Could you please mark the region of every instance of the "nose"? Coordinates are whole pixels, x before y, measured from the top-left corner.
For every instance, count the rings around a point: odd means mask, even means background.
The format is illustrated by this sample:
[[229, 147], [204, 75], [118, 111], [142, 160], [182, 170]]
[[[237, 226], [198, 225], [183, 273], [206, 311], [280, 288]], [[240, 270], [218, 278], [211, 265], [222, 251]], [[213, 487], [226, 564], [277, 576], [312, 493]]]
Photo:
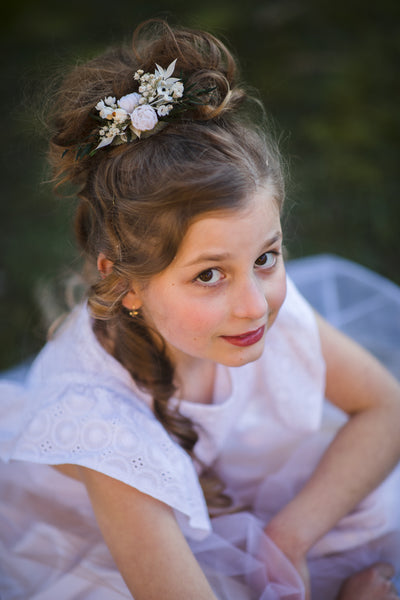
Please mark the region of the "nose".
[[233, 305], [233, 313], [236, 318], [245, 318], [256, 321], [264, 318], [268, 311], [268, 304], [266, 296], [265, 283], [260, 281], [258, 278], [253, 275], [237, 286], [235, 293]]

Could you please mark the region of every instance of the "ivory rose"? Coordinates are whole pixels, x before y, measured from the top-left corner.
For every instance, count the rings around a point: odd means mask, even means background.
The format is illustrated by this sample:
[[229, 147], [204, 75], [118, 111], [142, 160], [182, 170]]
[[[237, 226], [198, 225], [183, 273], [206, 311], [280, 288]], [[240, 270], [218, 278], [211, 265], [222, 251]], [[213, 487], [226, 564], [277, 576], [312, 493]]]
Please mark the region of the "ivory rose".
[[141, 105], [134, 109], [131, 115], [131, 119], [132, 127], [135, 133], [140, 137], [140, 132], [145, 131], [149, 131], [153, 129], [156, 125], [158, 121], [157, 113], [151, 106], [147, 105]]
[[128, 113], [131, 114], [135, 108], [139, 105], [139, 101], [141, 97], [142, 96], [138, 93], [134, 92], [121, 97], [118, 101], [118, 106], [123, 109]]

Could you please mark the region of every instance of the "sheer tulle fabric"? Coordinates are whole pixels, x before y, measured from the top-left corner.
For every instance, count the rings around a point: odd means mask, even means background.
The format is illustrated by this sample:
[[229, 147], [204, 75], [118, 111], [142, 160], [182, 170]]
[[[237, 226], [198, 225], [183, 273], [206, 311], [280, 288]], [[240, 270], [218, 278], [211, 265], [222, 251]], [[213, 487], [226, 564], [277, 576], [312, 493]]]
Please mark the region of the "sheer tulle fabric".
[[[87, 600], [115, 600], [131, 597], [101, 537], [83, 486], [79, 482], [68, 479], [46, 465], [36, 465], [21, 462], [17, 464], [0, 465], [0, 476], [3, 484], [0, 489], [0, 596], [8, 600], [46, 600], [80, 598]], [[303, 588], [297, 573], [279, 550], [263, 532], [263, 521], [246, 512], [218, 517], [212, 520], [213, 531], [205, 540], [189, 542], [219, 600], [304, 600]], [[313, 584], [313, 597], [317, 600], [333, 600], [344, 578], [378, 560], [386, 560], [400, 567], [400, 539], [396, 532], [349, 551], [312, 558], [309, 563]]]
[[[20, 462], [0, 465], [0, 476], [4, 484], [0, 491], [0, 596], [8, 599], [65, 600], [75, 597], [90, 599], [111, 600], [131, 597], [101, 537], [84, 488], [81, 483], [66, 478], [48, 466]], [[213, 521], [213, 533], [201, 541], [191, 541], [191, 546], [219, 600], [274, 600], [280, 598], [299, 600], [303, 599], [301, 584], [297, 573], [274, 544], [263, 534], [261, 521], [249, 514], [244, 513], [218, 517]]]

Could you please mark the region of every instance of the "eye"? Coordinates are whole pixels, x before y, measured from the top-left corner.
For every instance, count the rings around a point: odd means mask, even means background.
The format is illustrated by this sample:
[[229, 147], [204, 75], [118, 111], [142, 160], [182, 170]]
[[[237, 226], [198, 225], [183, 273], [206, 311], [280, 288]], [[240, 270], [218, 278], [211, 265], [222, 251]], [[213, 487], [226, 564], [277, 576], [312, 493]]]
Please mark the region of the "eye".
[[265, 269], [271, 268], [276, 265], [278, 253], [274, 252], [266, 252], [259, 256], [255, 262], [255, 266], [261, 267]]
[[216, 269], [207, 269], [199, 274], [195, 280], [201, 283], [211, 285], [218, 283], [218, 281], [222, 278], [222, 274]]

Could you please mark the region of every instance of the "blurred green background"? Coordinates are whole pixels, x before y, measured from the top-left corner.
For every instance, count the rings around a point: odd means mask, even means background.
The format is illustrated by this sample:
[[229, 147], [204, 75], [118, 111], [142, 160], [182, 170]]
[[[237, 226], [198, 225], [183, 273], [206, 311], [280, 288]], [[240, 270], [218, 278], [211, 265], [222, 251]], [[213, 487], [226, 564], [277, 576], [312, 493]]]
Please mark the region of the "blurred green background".
[[46, 324], [40, 315], [43, 310], [51, 321], [55, 295], [61, 288], [64, 275], [80, 268], [70, 228], [74, 201], [54, 197], [46, 178], [46, 134], [38, 109], [38, 97], [47, 95], [48, 81], [67, 66], [83, 60], [121, 39], [128, 40], [135, 25], [148, 17], [165, 17], [171, 22], [206, 29], [222, 37], [239, 58], [244, 81], [259, 89], [269, 115], [273, 117], [290, 173], [285, 221], [286, 241], [290, 258], [328, 251], [354, 260], [400, 283], [398, 238], [400, 217], [398, 169], [400, 133], [399, 98], [400, 32], [400, 3], [396, 0], [381, 0], [373, 4], [359, 1], [283, 0], [262, 1], [204, 0], [200, 2], [148, 0], [141, 3], [131, 0], [63, 1], [20, 1], [2, 8], [1, 29], [1, 160], [0, 305], [1, 337], [0, 370], [31, 356], [44, 342]]

